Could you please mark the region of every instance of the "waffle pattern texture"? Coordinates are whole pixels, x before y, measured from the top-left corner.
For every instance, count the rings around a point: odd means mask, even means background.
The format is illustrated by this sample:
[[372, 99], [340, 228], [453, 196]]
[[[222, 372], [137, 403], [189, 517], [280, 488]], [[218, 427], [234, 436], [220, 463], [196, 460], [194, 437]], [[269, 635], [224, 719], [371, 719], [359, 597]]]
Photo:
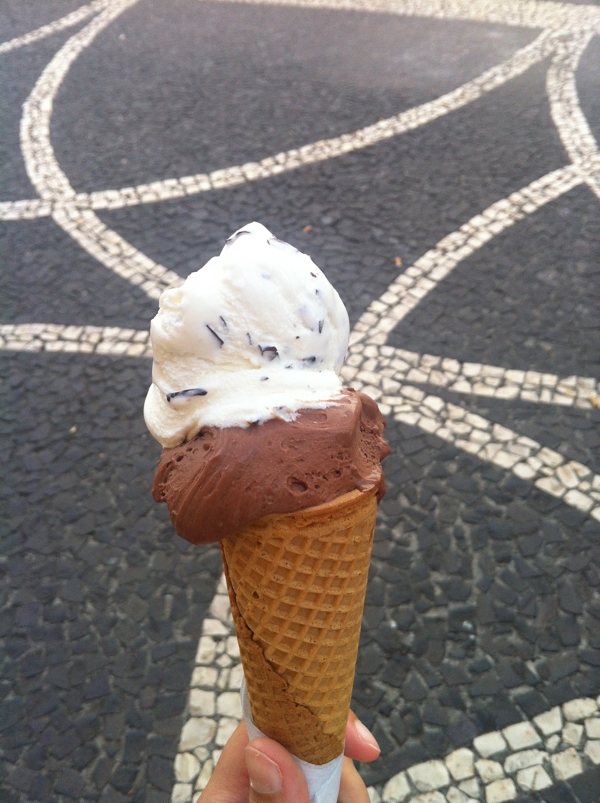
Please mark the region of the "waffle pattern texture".
[[224, 539], [221, 546], [232, 609], [254, 721], [259, 729], [282, 744], [300, 759], [315, 764], [325, 764], [342, 754], [356, 661], [377, 508], [376, 488], [366, 492], [353, 491], [331, 502], [295, 513], [270, 515]]

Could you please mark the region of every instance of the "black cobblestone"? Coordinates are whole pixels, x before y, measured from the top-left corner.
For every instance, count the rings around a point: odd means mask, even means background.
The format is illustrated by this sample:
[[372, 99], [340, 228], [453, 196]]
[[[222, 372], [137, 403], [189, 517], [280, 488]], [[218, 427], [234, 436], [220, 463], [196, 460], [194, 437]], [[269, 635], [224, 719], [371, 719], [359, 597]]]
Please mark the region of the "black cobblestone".
[[[532, 490], [507, 502], [500, 493], [510, 478], [461, 453], [448, 451], [446, 445], [432, 436], [425, 437], [428, 460], [419, 480], [388, 472], [388, 497], [381, 511], [378, 537], [385, 535], [402, 556], [390, 577], [388, 562], [376, 557], [370, 583], [376, 597], [391, 600], [401, 587], [406, 609], [412, 612], [391, 651], [369, 626], [363, 632], [361, 654], [370, 655], [375, 641], [385, 660], [375, 676], [358, 665], [355, 705], [363, 716], [365, 703], [379, 712], [367, 719], [394, 744], [379, 761], [362, 767], [363, 776], [372, 784], [384, 777], [390, 756], [414, 754], [418, 743], [420, 760], [442, 755], [452, 747], [468, 744], [476, 734], [501, 728], [572, 698], [597, 691], [598, 678], [589, 674], [593, 664], [586, 664], [583, 656], [595, 659], [587, 640], [594, 637], [595, 594], [582, 569], [568, 573], [567, 565], [586, 566], [595, 559], [600, 527], [589, 520], [584, 533], [560, 520], [561, 504], [549, 513], [541, 512]], [[455, 480], [432, 492], [424, 509], [434, 541], [423, 550], [419, 545], [419, 524], [396, 510], [408, 510], [438, 472], [442, 451], [446, 473]], [[454, 575], [469, 592], [464, 599], [455, 601], [446, 592]], [[386, 431], [393, 445], [407, 436], [400, 425], [390, 421]], [[527, 563], [519, 554], [524, 537], [535, 538], [536, 550], [529, 551]], [[558, 565], [571, 579], [558, 586], [552, 578]], [[448, 741], [422, 724], [442, 727]], [[483, 513], [489, 537], [481, 540], [481, 517]], [[520, 535], [524, 522], [536, 530], [529, 536]], [[497, 554], [496, 544], [506, 544], [506, 553]], [[449, 496], [458, 503], [451, 509], [445, 502]], [[560, 613], [565, 605], [578, 610]]]
[[598, 62], [600, 58], [600, 44], [596, 38], [591, 41], [583, 55], [577, 74], [577, 86], [581, 101], [581, 105], [587, 121], [594, 134], [596, 141], [600, 141], [600, 104], [598, 100], [597, 93], [589, 91], [595, 80]]
[[[20, 140], [19, 135], [21, 108], [32, 90], [37, 78], [57, 50], [71, 35], [72, 31], [59, 33], [38, 43], [35, 48], [22, 49], [3, 54], [0, 60], [0, 83], [3, 88], [3, 101], [0, 111], [0, 168], [2, 179], [0, 186], [0, 201], [35, 197], [36, 193], [27, 175], [22, 158], [17, 156], [20, 152]], [[35, 22], [31, 27], [31, 17], [37, 17], [40, 10], [43, 19], [49, 11], [56, 19], [56, 11], [62, 6], [65, 10], [57, 13], [67, 13], [80, 4], [78, 0], [52, 0], [47, 4], [32, 6], [13, 0], [3, 5], [0, 23], [1, 41], [10, 40], [18, 30], [20, 35], [43, 24]]]
[[[197, 640], [222, 568], [217, 548], [193, 549], [175, 537], [164, 509], [152, 503], [150, 485], [159, 450], [146, 431], [140, 414], [150, 377], [150, 362], [111, 356], [0, 354], [0, 431], [7, 443], [0, 469], [0, 504], [6, 512], [0, 544], [0, 799], [7, 802], [169, 803], [176, 752]], [[380, 508], [353, 701], [356, 712], [378, 737], [383, 757], [360, 771], [369, 783], [383, 782], [402, 769], [470, 743], [476, 735], [528, 718], [574, 697], [600, 694], [600, 524], [512, 475], [406, 424], [389, 421], [388, 494]], [[100, 190], [225, 167], [352, 130], [434, 98], [498, 63], [538, 35], [531, 29], [334, 10], [189, 3], [143, 0], [107, 29], [75, 62], [57, 95], [50, 132], [58, 161], [77, 190]], [[100, 219], [153, 259], [185, 276], [219, 251], [227, 234], [254, 218], [313, 256], [339, 290], [354, 323], [404, 267], [487, 206], [568, 162], [547, 108], [544, 62], [455, 113], [367, 149], [263, 181], [177, 200], [99, 213]], [[504, 232], [462, 263], [389, 336], [394, 346], [477, 362], [598, 377], [598, 199], [581, 186]], [[0, 224], [5, 264], [0, 280], [0, 319], [5, 323], [45, 322], [147, 328], [157, 303], [100, 265], [49, 219]], [[600, 469], [600, 411], [494, 400], [425, 388], [596, 469]], [[3, 92], [0, 143], [3, 200], [36, 197], [19, 152], [20, 109], [43, 68], [76, 28], [0, 57]], [[48, 0], [39, 8], [9, 0], [0, 19], [0, 41], [19, 35], [77, 7], [73, 0]], [[598, 135], [598, 37], [585, 52], [577, 78], [584, 112]], [[543, 792], [544, 803], [591, 803], [600, 795], [598, 773], [594, 771]]]
[[[585, 376], [597, 376], [599, 372], [599, 344], [595, 313], [598, 297], [598, 252], [594, 234], [598, 227], [599, 215], [597, 200], [587, 188], [577, 188], [540, 210], [535, 215], [502, 233], [460, 264], [437, 291], [432, 292], [393, 332], [390, 342], [396, 346], [437, 355], [451, 352], [456, 359], [554, 373], [564, 376], [575, 373]], [[569, 455], [576, 459], [577, 449], [598, 448], [597, 435], [587, 416], [576, 410], [563, 417], [555, 408], [536, 404], [534, 409], [550, 429], [548, 447], [558, 448], [562, 441], [569, 441]], [[535, 420], [518, 431], [535, 438]], [[591, 429], [591, 445], [584, 433]], [[533, 405], [520, 405], [524, 413]], [[552, 251], [551, 263], [545, 255]]]
[[[141, 428], [124, 454], [118, 435], [98, 432], [91, 447], [88, 433], [69, 436], [52, 463], [30, 466], [27, 486], [18, 486], [19, 504], [9, 480], [7, 536], [3, 543], [8, 560], [0, 565], [9, 596], [6, 610], [14, 624], [2, 673], [12, 684], [11, 695], [0, 704], [3, 755], [13, 764], [24, 760], [28, 774], [45, 769], [50, 790], [66, 799], [78, 799], [84, 786], [104, 790], [110, 781], [120, 793], [145, 789], [146, 734], [164, 725], [165, 717], [176, 717], [170, 729], [179, 732], [186, 693], [172, 694], [171, 688], [188, 688], [197, 622], [191, 611], [202, 616], [208, 602], [192, 604], [192, 586], [185, 597], [189, 609], [177, 607], [172, 651], [181, 650], [187, 660], [169, 664], [170, 650], [157, 651], [152, 611], [160, 616], [165, 593], [177, 599], [189, 579], [211, 599], [220, 572], [218, 563], [210, 560], [210, 550], [182, 553], [176, 548], [162, 510], [154, 505], [147, 488], [158, 450]], [[42, 357], [2, 358], [3, 388], [11, 387], [10, 420], [16, 428], [63, 408], [68, 420], [48, 428], [41, 449], [63, 442], [70, 424], [99, 398], [84, 392], [74, 403], [69, 389], [68, 374], [108, 377], [114, 388], [104, 399], [113, 421], [126, 420], [131, 382], [138, 381], [138, 399], [143, 397], [148, 365], [131, 362], [125, 395], [113, 383], [122, 381], [111, 358], [74, 359], [53, 357], [53, 367]], [[139, 555], [161, 555], [164, 568], [154, 571], [155, 582], [140, 590]], [[42, 522], [50, 549], [42, 553], [27, 546], [26, 533]], [[19, 684], [38, 679], [38, 690], [31, 689], [25, 698], [34, 729], [17, 729], [25, 713]], [[20, 377], [46, 377], [44, 395], [29, 394]], [[83, 483], [72, 484], [70, 454], [86, 462]], [[15, 452], [3, 466], [6, 477], [12, 464], [14, 477], [20, 470], [22, 448], [15, 437]], [[43, 474], [45, 492], [59, 504], [52, 510], [32, 490]], [[69, 492], [70, 522], [65, 525], [60, 501], [67, 488]], [[112, 578], [126, 594], [108, 595], [106, 589]], [[72, 527], [84, 517], [91, 517], [90, 529]], [[90, 490], [103, 504], [87, 505]], [[137, 730], [127, 731], [126, 711]], [[149, 689], [157, 703], [145, 707]], [[43, 782], [39, 787], [37, 799], [44, 799]], [[27, 499], [27, 519], [20, 513]], [[48, 761], [59, 761], [52, 770]]]
[[[101, 46], [87, 50], [69, 72], [53, 122], [58, 160], [80, 191], [116, 187], [213, 170], [258, 159], [326, 137], [342, 134], [444, 94], [509, 56], [536, 36], [530, 30], [456, 21], [432, 22], [425, 27], [414, 18], [322, 9], [316, 13], [302, 8], [225, 6], [210, 2], [192, 8], [182, 0], [171, 2], [168, 13], [158, 0], [144, 0], [100, 35]], [[86, 159], [84, 150], [67, 145], [82, 138], [97, 158]], [[362, 53], [360, 66], [345, 44], [351, 39]], [[137, 123], [134, 130], [125, 124], [124, 110], [131, 110]], [[92, 80], [100, 68], [107, 79], [102, 83]], [[156, 47], [157, 29], [160, 33], [160, 48]]]

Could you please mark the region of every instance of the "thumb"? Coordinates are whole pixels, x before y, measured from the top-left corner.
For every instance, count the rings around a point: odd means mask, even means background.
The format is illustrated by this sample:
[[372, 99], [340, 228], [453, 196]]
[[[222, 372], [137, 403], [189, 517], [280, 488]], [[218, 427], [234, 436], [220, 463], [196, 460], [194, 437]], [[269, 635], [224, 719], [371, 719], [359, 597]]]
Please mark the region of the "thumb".
[[263, 738], [251, 741], [245, 749], [246, 766], [250, 780], [249, 803], [309, 803], [308, 792], [306, 782], [300, 768], [289, 752], [277, 743], [269, 739]]

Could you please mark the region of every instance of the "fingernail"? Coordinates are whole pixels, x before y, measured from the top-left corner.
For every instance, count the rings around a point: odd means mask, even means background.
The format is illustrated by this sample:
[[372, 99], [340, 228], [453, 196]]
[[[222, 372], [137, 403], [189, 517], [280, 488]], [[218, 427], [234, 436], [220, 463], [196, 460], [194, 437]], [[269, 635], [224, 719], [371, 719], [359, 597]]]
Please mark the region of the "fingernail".
[[283, 777], [277, 764], [260, 751], [248, 746], [245, 750], [246, 764], [250, 779], [251, 787], [259, 794], [274, 794], [280, 792], [283, 786]]
[[370, 746], [380, 751], [378, 743], [373, 735], [368, 729], [358, 718], [355, 722], [355, 727], [357, 734], [361, 740]]

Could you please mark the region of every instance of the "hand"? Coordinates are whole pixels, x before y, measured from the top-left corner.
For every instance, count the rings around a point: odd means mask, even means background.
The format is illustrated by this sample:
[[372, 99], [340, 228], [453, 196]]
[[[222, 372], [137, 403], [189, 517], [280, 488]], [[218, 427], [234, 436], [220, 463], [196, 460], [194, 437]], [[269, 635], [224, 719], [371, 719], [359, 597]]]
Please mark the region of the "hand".
[[[275, 741], [263, 738], [249, 742], [245, 726], [242, 721], [225, 747], [213, 774], [197, 803], [309, 803], [307, 787], [303, 774], [289, 752]], [[338, 803], [369, 803], [369, 797], [363, 782], [354, 766], [352, 759], [367, 762], [375, 760], [380, 752], [377, 742], [365, 726], [350, 711], [347, 725], [345, 751]]]

